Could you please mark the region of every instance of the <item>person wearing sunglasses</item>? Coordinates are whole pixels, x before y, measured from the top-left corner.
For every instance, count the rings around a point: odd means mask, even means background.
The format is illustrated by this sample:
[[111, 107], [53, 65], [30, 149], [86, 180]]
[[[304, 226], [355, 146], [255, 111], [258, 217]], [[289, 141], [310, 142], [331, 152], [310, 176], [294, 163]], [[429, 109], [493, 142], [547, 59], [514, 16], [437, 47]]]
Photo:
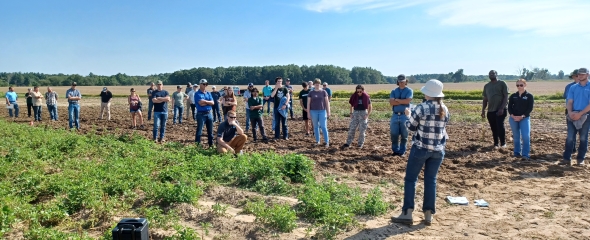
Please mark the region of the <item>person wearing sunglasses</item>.
[[514, 150], [514, 157], [521, 157], [526, 160], [530, 159], [530, 113], [533, 111], [534, 99], [533, 95], [526, 91], [526, 79], [520, 79], [515, 83], [518, 90], [509, 97], [508, 107], [508, 111], [510, 115], [509, 123], [513, 134]]
[[211, 93], [206, 90], [209, 82], [205, 79], [201, 79], [199, 83], [199, 89], [194, 95], [194, 104], [195, 102], [197, 112], [196, 113], [197, 126], [195, 138], [195, 142], [199, 145], [201, 141], [203, 126], [207, 126], [207, 131], [208, 143], [209, 147], [213, 147], [213, 123], [212, 106], [214, 105], [214, 101]]
[[231, 153], [235, 155], [242, 154], [242, 150], [247, 140], [247, 136], [245, 135], [243, 130], [240, 126], [237, 120], [237, 116], [235, 110], [230, 110], [227, 114], [227, 119], [218, 126], [217, 135], [217, 149], [218, 153]]
[[355, 93], [353, 93], [349, 100], [350, 108], [350, 112], [351, 122], [350, 122], [348, 134], [346, 142], [342, 148], [347, 148], [351, 145], [355, 135], [357, 127], [359, 129], [358, 148], [360, 149], [363, 147], [365, 139], [365, 133], [368, 126], [368, 119], [370, 115], [372, 110], [372, 106], [370, 96], [364, 91], [364, 87], [361, 85], [357, 85]]
[[136, 93], [135, 89], [131, 87], [130, 91], [130, 95], [128, 97], [128, 102], [130, 110], [132, 120], [132, 124], [131, 128], [135, 130], [137, 126], [136, 124], [136, 120], [137, 116], [139, 116], [140, 122], [140, 129], [144, 129], [144, 124], [142, 114], [140, 107], [140, 103], [141, 99], [140, 98]]
[[[163, 84], [162, 80], [157, 82], [157, 87], [151, 94], [153, 105], [154, 120], [153, 129], [153, 141], [156, 143], [164, 143], [165, 141], [164, 137], [165, 137], [166, 124], [168, 117], [168, 103], [171, 99], [168, 91], [163, 89]], [[158, 134], [158, 129], [160, 133], [159, 138], [157, 138]]]
[[[579, 82], [578, 77], [578, 69], [574, 69], [576, 70], [572, 71], [568, 77], [570, 77], [568, 78], [574, 81], [566, 85], [563, 95], [563, 100], [564, 98], [567, 106], [567, 97], [569, 90], [571, 87]], [[577, 151], [575, 143], [573, 147], [572, 153], [576, 153]], [[566, 119], [566, 126], [567, 124], [567, 118], [568, 112], [566, 107], [565, 111]], [[574, 134], [574, 137], [573, 142], [576, 143], [576, 137]]]
[[580, 136], [580, 143], [578, 148], [577, 161], [577, 165], [585, 165], [584, 159], [588, 148], [588, 135], [590, 127], [590, 120], [588, 120], [588, 112], [590, 112], [590, 96], [588, 93], [590, 90], [590, 86], [588, 83], [588, 75], [589, 73], [587, 68], [580, 68], [578, 71], [578, 79], [579, 83], [570, 87], [567, 98], [567, 108], [568, 114], [566, 146], [564, 151], [563, 160], [558, 163], [560, 165], [571, 165], [571, 157], [575, 141], [575, 137], [578, 133]]

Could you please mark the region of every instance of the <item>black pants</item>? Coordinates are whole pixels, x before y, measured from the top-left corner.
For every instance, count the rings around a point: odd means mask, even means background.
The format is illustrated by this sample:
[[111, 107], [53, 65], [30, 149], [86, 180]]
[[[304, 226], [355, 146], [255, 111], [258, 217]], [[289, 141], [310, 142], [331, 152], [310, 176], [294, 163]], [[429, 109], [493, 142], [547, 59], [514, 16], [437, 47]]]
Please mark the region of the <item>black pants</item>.
[[506, 144], [504, 122], [507, 116], [507, 111], [508, 110], [504, 109], [503, 114], [499, 116], [494, 112], [488, 112], [487, 115], [487, 119], [488, 121], [493, 134], [494, 141], [494, 145], [497, 146], [501, 146], [505, 144]]
[[262, 139], [266, 141], [267, 137], [265, 133], [263, 118], [261, 117], [257, 117], [255, 118], [251, 117], [250, 120], [252, 124], [252, 129], [253, 139], [256, 140], [257, 140], [257, 138], [256, 131], [257, 125], [260, 130], [261, 136], [262, 134]]
[[30, 104], [27, 103], [28, 117], [31, 117], [31, 111], [33, 107], [33, 104], [32, 103]]
[[194, 104], [190, 104], [190, 107], [192, 115], [193, 120], [196, 121], [196, 117], [195, 112], [196, 105]]

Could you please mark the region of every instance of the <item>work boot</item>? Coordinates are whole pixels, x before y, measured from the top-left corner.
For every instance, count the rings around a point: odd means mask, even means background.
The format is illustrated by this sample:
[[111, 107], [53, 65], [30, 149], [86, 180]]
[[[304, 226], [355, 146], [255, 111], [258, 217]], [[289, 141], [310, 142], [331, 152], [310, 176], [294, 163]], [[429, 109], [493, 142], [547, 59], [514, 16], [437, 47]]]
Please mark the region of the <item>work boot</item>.
[[430, 226], [432, 223], [432, 211], [430, 210], [428, 210], [424, 212], [424, 223], [426, 226]]
[[414, 209], [407, 209], [405, 213], [404, 212], [402, 209], [402, 213], [397, 217], [393, 217], [391, 218], [392, 222], [397, 223], [410, 224], [410, 226], [413, 222], [412, 214], [413, 210]]

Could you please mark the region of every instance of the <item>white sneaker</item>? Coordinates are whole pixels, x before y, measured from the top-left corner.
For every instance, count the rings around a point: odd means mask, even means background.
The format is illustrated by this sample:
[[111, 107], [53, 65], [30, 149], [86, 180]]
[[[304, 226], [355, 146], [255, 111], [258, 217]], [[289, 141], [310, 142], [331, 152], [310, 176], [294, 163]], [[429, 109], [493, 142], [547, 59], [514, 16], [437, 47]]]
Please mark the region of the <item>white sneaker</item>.
[[329, 143], [326, 143], [325, 146], [327, 149], [329, 147]]
[[239, 155], [243, 155], [243, 150], [240, 150]]

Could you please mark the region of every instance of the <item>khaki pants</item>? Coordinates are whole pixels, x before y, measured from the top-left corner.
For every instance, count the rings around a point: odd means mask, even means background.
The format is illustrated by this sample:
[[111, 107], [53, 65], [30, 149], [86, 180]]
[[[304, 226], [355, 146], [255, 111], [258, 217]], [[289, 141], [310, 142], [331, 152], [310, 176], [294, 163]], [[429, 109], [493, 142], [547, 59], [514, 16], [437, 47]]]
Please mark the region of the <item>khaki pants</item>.
[[[235, 154], [239, 154], [239, 153], [243, 148], [247, 140], [247, 136], [245, 135], [236, 135], [231, 141], [227, 143], [230, 147], [234, 149], [235, 153]], [[218, 153], [227, 153], [228, 151], [228, 149], [222, 146], [218, 143], [217, 145], [217, 149]]]
[[110, 107], [111, 103], [109, 102], [106, 103], [102, 102], [101, 102], [100, 119], [103, 119], [103, 114], [105, 109], [106, 109], [107, 117], [108, 120], [111, 120]]

